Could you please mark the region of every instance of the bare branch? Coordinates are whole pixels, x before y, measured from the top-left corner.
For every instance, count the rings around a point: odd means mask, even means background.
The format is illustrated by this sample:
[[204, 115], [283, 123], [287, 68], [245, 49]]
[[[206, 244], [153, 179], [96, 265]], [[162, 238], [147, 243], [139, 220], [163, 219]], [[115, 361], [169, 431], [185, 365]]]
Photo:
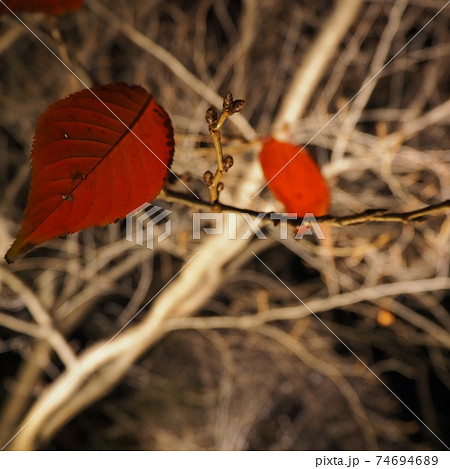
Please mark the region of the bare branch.
[[16, 276], [3, 266], [0, 266], [0, 271], [2, 280], [23, 299], [32, 315], [36, 321], [46, 332], [46, 338], [68, 368], [74, 365], [77, 360], [76, 356], [62, 334], [58, 330], [53, 327], [51, 316], [43, 307], [34, 293]]
[[319, 35], [303, 60], [303, 64], [296, 72], [289, 89], [285, 95], [278, 115], [273, 124], [273, 129], [283, 132], [284, 127], [290, 128], [303, 114], [310, 99], [320, 80], [327, 65], [333, 56], [340, 42], [353, 22], [360, 9], [363, 2], [362, 0], [338, 0], [332, 13], [324, 24]]
[[[296, 319], [302, 318], [311, 315], [311, 311], [318, 313], [348, 306], [365, 301], [374, 301], [385, 297], [441, 290], [447, 290], [450, 286], [450, 279], [443, 277], [424, 279], [373, 286], [324, 298], [313, 298], [308, 300], [307, 305], [298, 304], [294, 306], [268, 310], [252, 315], [219, 317], [179, 318], [167, 319], [166, 326], [169, 330], [188, 329], [192, 328], [197, 329], [220, 329], [227, 328], [252, 329], [271, 322]], [[415, 316], [409, 315], [402, 315], [404, 319], [426, 332], [445, 348], [450, 349], [450, 333], [429, 319], [416, 314]]]
[[[339, 227], [347, 226], [370, 222], [408, 223], [414, 221], [422, 221], [425, 216], [432, 216], [445, 214], [450, 208], [450, 199], [441, 203], [427, 206], [421, 209], [413, 211], [401, 213], [385, 213], [389, 209], [371, 209], [359, 214], [339, 217], [335, 217], [328, 215], [316, 217], [316, 221], [323, 224]], [[212, 204], [202, 200], [195, 199], [188, 194], [181, 193], [167, 189], [163, 189], [158, 198], [166, 201], [179, 203], [201, 211], [210, 212], [220, 212], [243, 213], [249, 214], [256, 217], [259, 212], [222, 204], [218, 202]], [[283, 220], [283, 214], [272, 212], [267, 212], [261, 224], [276, 226], [279, 222], [280, 218], [290, 226], [297, 227], [302, 223], [303, 218], [287, 218]], [[276, 215], [272, 220], [271, 215]]]
[[223, 105], [221, 113], [218, 117], [216, 111], [213, 107], [208, 108], [205, 118], [208, 124], [208, 129], [213, 141], [216, 152], [217, 162], [217, 169], [213, 177], [211, 171], [206, 171], [203, 178], [210, 191], [210, 198], [211, 204], [218, 202], [219, 197], [219, 193], [223, 190], [224, 186], [221, 180], [223, 176], [233, 164], [233, 158], [229, 155], [224, 158], [221, 140], [221, 130], [227, 118], [241, 111], [245, 105], [245, 101], [240, 99], [233, 100], [232, 92], [228, 91], [223, 101]]
[[[165, 49], [160, 46], [136, 29], [122, 18], [118, 18], [112, 11], [104, 6], [96, 0], [89, 0], [85, 2], [89, 8], [101, 18], [106, 20], [120, 30], [130, 40], [166, 65], [175, 75], [200, 96], [217, 107], [220, 107], [222, 103], [222, 98], [211, 88], [185, 68], [182, 63]], [[255, 139], [257, 135], [255, 131], [243, 116], [237, 116], [234, 122], [236, 126], [243, 134], [246, 139], [251, 140]]]

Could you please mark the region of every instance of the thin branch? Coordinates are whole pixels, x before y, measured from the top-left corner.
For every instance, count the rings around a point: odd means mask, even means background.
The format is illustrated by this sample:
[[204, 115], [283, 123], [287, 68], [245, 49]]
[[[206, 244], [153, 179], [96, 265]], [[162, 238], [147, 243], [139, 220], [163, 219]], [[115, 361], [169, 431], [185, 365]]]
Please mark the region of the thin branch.
[[13, 43], [19, 39], [26, 31], [22, 24], [18, 24], [13, 20], [7, 22], [9, 27], [4, 31], [0, 37], [0, 56], [5, 51], [12, 47]]
[[[215, 106], [220, 107], [222, 99], [215, 91], [189, 71], [181, 62], [168, 51], [137, 30], [129, 23], [118, 17], [108, 8], [96, 0], [89, 0], [84, 3], [102, 19], [105, 20], [123, 33], [128, 39], [163, 63], [182, 81], [192, 90]], [[250, 141], [257, 138], [257, 134], [253, 128], [242, 115], [235, 118], [234, 122], [235, 126], [239, 129], [245, 138]]]
[[[64, 423], [90, 404], [106, 394], [121, 378], [138, 357], [163, 336], [166, 332], [164, 325], [168, 317], [192, 315], [216, 290], [220, 285], [220, 269], [241, 253], [249, 241], [239, 239], [232, 242], [226, 237], [219, 237], [208, 238], [199, 249], [198, 255], [192, 257], [180, 275], [176, 274], [166, 285], [147, 311], [142, 313], [144, 319], [136, 325], [125, 330], [112, 340], [96, 342], [81, 353], [75, 366], [62, 372], [42, 393], [23, 419], [18, 431], [7, 444], [13, 449], [33, 449], [50, 437]], [[90, 389], [96, 391], [87, 393], [82, 390], [88, 380]], [[52, 429], [42, 438], [42, 428]], [[100, 372], [108, 368], [106, 375]], [[61, 411], [64, 418], [59, 417]]]
[[[430, 205], [414, 211], [399, 213], [385, 213], [389, 209], [371, 209], [359, 214], [338, 217], [327, 215], [314, 218], [318, 223], [340, 227], [353, 225], [370, 222], [387, 222], [408, 223], [414, 221], [423, 221], [424, 216], [433, 216], [443, 214], [450, 210], [450, 199], [438, 204]], [[163, 189], [157, 198], [170, 202], [173, 202], [188, 206], [201, 211], [218, 213], [222, 212], [239, 213], [244, 213], [255, 217], [261, 214], [255, 211], [223, 204], [219, 202], [211, 203], [201, 200], [194, 199], [191, 195], [167, 189]], [[261, 223], [263, 225], [271, 225], [276, 226], [282, 221], [293, 227], [297, 227], [309, 220], [298, 217], [286, 217], [287, 214], [282, 214], [274, 212], [266, 212]]]
[[0, 445], [4, 445], [8, 437], [16, 427], [19, 421], [23, 416], [26, 410], [35, 396], [35, 391], [39, 387], [38, 383], [41, 377], [42, 370], [49, 363], [52, 351], [50, 344], [46, 341], [35, 341], [27, 357], [21, 364], [14, 379], [9, 390], [9, 395], [5, 396], [0, 417]]
[[[364, 288], [324, 298], [312, 298], [307, 301], [307, 306], [300, 304], [294, 306], [272, 309], [251, 315], [215, 317], [186, 317], [168, 318], [165, 324], [166, 329], [171, 331], [183, 329], [254, 329], [265, 324], [277, 321], [292, 320], [310, 316], [312, 310], [316, 314], [322, 312], [344, 307], [367, 301], [374, 301], [385, 297], [419, 293], [424, 292], [443, 290], [450, 288], [450, 279], [443, 277], [432, 278], [378, 285]], [[402, 318], [427, 333], [445, 348], [450, 349], [450, 334], [442, 327], [430, 320], [418, 314], [414, 316], [402, 314]]]
[[6, 313], [0, 312], [0, 326], [14, 331], [37, 338], [45, 338], [45, 329], [38, 326], [29, 322], [16, 318]]
[[309, 351], [297, 340], [289, 334], [274, 326], [264, 325], [255, 329], [256, 332], [271, 338], [287, 349], [295, 356], [313, 370], [321, 372], [332, 381], [333, 381], [344, 397], [347, 401], [349, 406], [353, 412], [363, 435], [368, 448], [378, 449], [377, 440], [373, 425], [370, 420], [358, 394], [340, 370], [337, 365], [322, 360]]
[[398, 143], [407, 140], [411, 138], [431, 125], [444, 125], [450, 121], [450, 98], [443, 103], [438, 105], [431, 110], [412, 121], [409, 121], [403, 125], [401, 129], [391, 134], [387, 138], [388, 142], [393, 145], [398, 145]]
[[356, 126], [365, 107], [373, 91], [381, 76], [381, 72], [385, 66], [386, 60], [394, 38], [399, 28], [403, 12], [407, 5], [407, 0], [396, 0], [391, 9], [386, 26], [380, 39], [376, 50], [368, 73], [366, 79], [356, 95], [351, 107], [352, 112], [348, 114], [340, 130], [332, 155], [333, 160], [342, 158], [351, 134], [353, 130]]
[[25, 285], [21, 280], [6, 268], [0, 267], [1, 278], [25, 303], [29, 311], [35, 320], [45, 331], [45, 337], [68, 369], [75, 364], [77, 359], [70, 346], [62, 334], [58, 330], [54, 328], [52, 319], [32, 290]]
[[221, 180], [223, 176], [233, 164], [233, 158], [229, 155], [224, 159], [221, 141], [221, 130], [227, 118], [241, 111], [245, 104], [245, 100], [234, 100], [230, 91], [228, 91], [223, 101], [223, 106], [219, 117], [214, 107], [208, 108], [205, 118], [208, 124], [208, 129], [213, 141], [216, 152], [217, 160], [217, 169], [213, 177], [211, 171], [206, 171], [203, 177], [205, 182], [208, 186], [210, 191], [210, 200], [212, 204], [218, 202], [220, 192], [224, 186]]
[[284, 96], [281, 108], [274, 123], [273, 128], [278, 131], [290, 131], [292, 127], [303, 114], [327, 67], [342, 39], [348, 31], [360, 9], [363, 2], [362, 0], [338, 0], [332, 13], [323, 25], [320, 33], [304, 58], [302, 64], [297, 70], [287, 92]]

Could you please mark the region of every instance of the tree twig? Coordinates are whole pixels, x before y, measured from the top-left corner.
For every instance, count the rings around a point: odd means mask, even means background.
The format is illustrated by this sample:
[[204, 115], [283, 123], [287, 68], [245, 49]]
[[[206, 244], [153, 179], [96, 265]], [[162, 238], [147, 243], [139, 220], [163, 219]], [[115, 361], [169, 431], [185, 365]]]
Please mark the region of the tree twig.
[[18, 277], [2, 266], [1, 265], [0, 270], [1, 279], [14, 291], [22, 298], [31, 314], [41, 329], [47, 331], [43, 335], [59, 356], [67, 368], [71, 367], [77, 362], [77, 357], [63, 335], [54, 327], [52, 319], [48, 311], [42, 305], [32, 290], [25, 285]]
[[220, 192], [224, 186], [221, 180], [223, 176], [233, 164], [233, 158], [229, 155], [224, 158], [221, 140], [221, 130], [227, 118], [241, 111], [245, 104], [245, 100], [234, 100], [230, 91], [228, 91], [223, 101], [223, 106], [219, 117], [214, 107], [208, 108], [205, 118], [208, 124], [208, 129], [213, 141], [217, 157], [217, 169], [213, 177], [212, 171], [205, 171], [203, 178], [210, 191], [210, 200], [212, 204], [218, 202]]
[[[422, 221], [425, 216], [440, 215], [450, 210], [450, 200], [445, 201], [437, 204], [430, 205], [414, 211], [399, 213], [386, 213], [389, 209], [370, 209], [362, 213], [339, 217], [327, 215], [314, 218], [318, 223], [340, 227], [353, 225], [370, 222], [387, 222], [408, 223], [414, 221]], [[194, 199], [191, 195], [167, 189], [163, 189], [157, 197], [168, 202], [173, 202], [194, 208], [200, 211], [220, 213], [220, 212], [243, 213], [248, 214], [255, 217], [261, 214], [255, 211], [223, 204], [217, 201], [214, 204], [203, 200]], [[271, 225], [275, 226], [282, 221], [293, 227], [297, 227], [309, 219], [306, 218], [292, 217], [282, 213], [270, 212], [266, 212], [261, 222], [262, 225]]]
[[[450, 286], [450, 279], [443, 277], [430, 278], [385, 284], [362, 288], [352, 291], [323, 298], [312, 298], [308, 300], [307, 305], [297, 304], [293, 306], [276, 308], [254, 314], [239, 316], [182, 317], [170, 318], [166, 321], [165, 326], [168, 330], [194, 329], [198, 330], [215, 329], [253, 329], [269, 323], [302, 318], [310, 316], [312, 311], [316, 314], [362, 302], [372, 302], [386, 297], [442, 290], [447, 290]], [[402, 318], [430, 335], [436, 342], [446, 348], [450, 348], [450, 335], [445, 329], [432, 321], [418, 314], [413, 315], [401, 313]]]
[[[181, 62], [168, 51], [139, 31], [134, 28], [131, 24], [118, 17], [109, 9], [96, 0], [89, 0], [85, 2], [87, 7], [89, 8], [101, 18], [108, 22], [122, 32], [128, 39], [163, 63], [183, 82], [200, 96], [204, 97], [208, 101], [218, 107], [220, 106], [221, 98], [215, 91], [189, 71]], [[247, 140], [251, 141], [257, 138], [257, 133], [242, 115], [235, 119], [234, 124]]]
[[347, 33], [362, 5], [362, 0], [354, 0], [350, 2], [346, 0], [338, 0], [332, 13], [324, 23], [320, 33], [303, 59], [302, 64], [297, 70], [287, 91], [283, 98], [281, 108], [272, 126], [277, 133], [277, 137], [282, 138], [283, 133], [291, 130], [291, 128], [303, 114], [326, 68], [345, 34]]

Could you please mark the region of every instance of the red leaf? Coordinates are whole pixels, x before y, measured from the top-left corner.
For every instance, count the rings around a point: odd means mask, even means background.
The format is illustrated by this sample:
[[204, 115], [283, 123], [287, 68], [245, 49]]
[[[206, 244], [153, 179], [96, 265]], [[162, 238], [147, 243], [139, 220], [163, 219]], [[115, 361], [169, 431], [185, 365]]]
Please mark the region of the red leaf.
[[278, 141], [271, 137], [263, 142], [263, 146], [259, 156], [265, 177], [268, 182], [268, 186], [278, 200], [283, 203], [287, 212], [296, 214], [302, 218], [308, 212], [318, 216], [326, 214], [329, 207], [329, 191], [325, 181], [314, 161], [306, 150], [288, 143]]
[[[15, 14], [23, 12], [40, 12], [49, 14], [58, 15], [68, 12], [73, 11], [82, 5], [83, 0], [4, 0], [3, 3], [9, 7]], [[8, 14], [11, 12], [5, 7], [0, 5], [0, 14]]]
[[[102, 226], [124, 217], [130, 212], [145, 202], [150, 202], [161, 190], [172, 160], [174, 145], [172, 128], [168, 115], [143, 88], [119, 83], [93, 88], [93, 92], [108, 106], [109, 110], [87, 88], [51, 105], [42, 115], [37, 126], [31, 158], [32, 166], [31, 186], [21, 230], [5, 257], [10, 262], [34, 247], [50, 239], [95, 225]], [[125, 126], [131, 127], [131, 133]]]

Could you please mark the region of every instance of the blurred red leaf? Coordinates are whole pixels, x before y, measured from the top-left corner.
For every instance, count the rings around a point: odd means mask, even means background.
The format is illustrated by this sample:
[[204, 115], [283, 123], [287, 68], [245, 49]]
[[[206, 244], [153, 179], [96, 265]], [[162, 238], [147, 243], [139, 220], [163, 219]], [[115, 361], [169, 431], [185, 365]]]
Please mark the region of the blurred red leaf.
[[302, 218], [307, 212], [319, 216], [326, 214], [328, 210], [330, 200], [328, 187], [316, 164], [307, 151], [289, 143], [281, 142], [270, 137], [263, 141], [263, 146], [259, 156], [263, 171], [269, 188], [278, 200], [283, 203], [287, 212], [296, 214]]
[[109, 110], [87, 88], [51, 105], [42, 115], [37, 126], [31, 158], [32, 165], [31, 186], [21, 230], [5, 257], [8, 262], [12, 262], [32, 248], [50, 239], [95, 225], [102, 226], [122, 218], [139, 206], [154, 199], [162, 188], [172, 160], [174, 145], [172, 127], [168, 115], [143, 88], [119, 83], [92, 88], [92, 92], [108, 106]]
[[[68, 12], [74, 11], [82, 5], [83, 0], [3, 0], [3, 3], [9, 7], [14, 13], [29, 12], [40, 12], [49, 14], [58, 15]], [[10, 12], [8, 9], [1, 5], [0, 6], [0, 14], [9, 14]]]

